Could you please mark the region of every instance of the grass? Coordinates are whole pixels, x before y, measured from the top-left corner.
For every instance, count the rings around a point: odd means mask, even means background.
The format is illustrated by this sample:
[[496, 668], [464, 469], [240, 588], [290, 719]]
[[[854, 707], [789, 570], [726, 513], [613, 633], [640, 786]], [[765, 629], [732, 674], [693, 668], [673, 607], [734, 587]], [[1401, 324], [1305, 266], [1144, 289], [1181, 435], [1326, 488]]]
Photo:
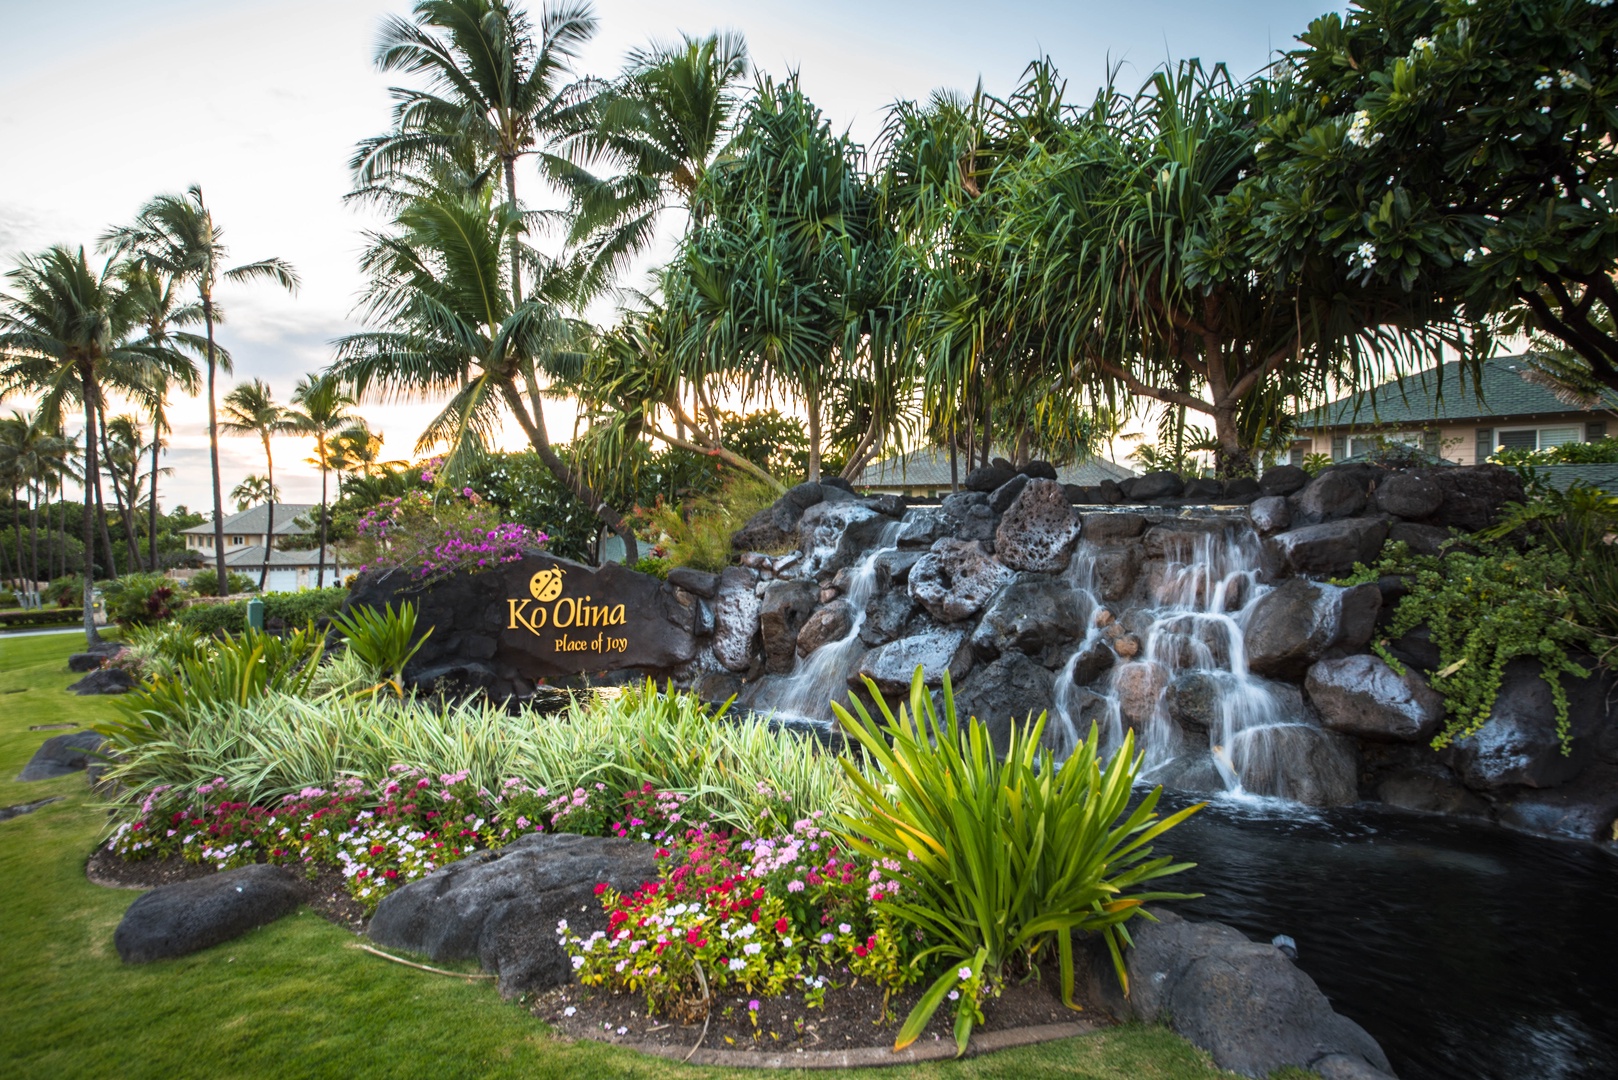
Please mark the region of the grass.
[[[135, 893], [92, 886], [81, 869], [106, 820], [79, 774], [25, 785], [12, 780], [49, 732], [30, 732], [29, 725], [73, 721], [83, 725], [115, 714], [111, 700], [68, 696], [65, 660], [79, 639], [66, 636], [0, 640], [0, 807], [57, 795], [63, 800], [0, 825], [0, 912], [4, 912], [4, 979], [0, 983], [0, 1075], [8, 1078], [395, 1077], [635, 1078], [741, 1076], [743, 1071], [684, 1067], [617, 1048], [559, 1040], [515, 1003], [502, 1002], [490, 985], [465, 983], [396, 966], [349, 948], [354, 938], [307, 909], [227, 944], [176, 960], [135, 967], [121, 965], [112, 946], [113, 931]], [[859, 1074], [886, 1080], [1059, 1077], [1081, 1080], [1206, 1080], [1233, 1075], [1214, 1069], [1206, 1055], [1160, 1027], [1126, 1027], [1091, 1036], [967, 1060], [892, 1070], [864, 1070]]]

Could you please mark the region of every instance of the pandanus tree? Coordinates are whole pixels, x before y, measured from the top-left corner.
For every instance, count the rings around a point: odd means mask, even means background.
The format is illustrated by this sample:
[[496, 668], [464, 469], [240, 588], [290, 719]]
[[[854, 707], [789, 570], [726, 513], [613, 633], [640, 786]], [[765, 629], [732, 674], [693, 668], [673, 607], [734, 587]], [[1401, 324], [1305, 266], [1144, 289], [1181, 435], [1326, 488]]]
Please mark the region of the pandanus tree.
[[631, 562], [637, 557], [633, 533], [620, 516], [551, 445], [542, 406], [545, 382], [579, 380], [588, 348], [588, 327], [565, 314], [563, 298], [572, 295], [573, 282], [566, 271], [524, 244], [519, 253], [534, 287], [523, 302], [514, 305], [502, 258], [521, 223], [516, 212], [486, 190], [469, 194], [449, 190], [412, 199], [398, 212], [389, 231], [372, 234], [363, 267], [370, 281], [361, 308], [367, 322], [381, 328], [341, 338], [331, 373], [358, 394], [448, 401], [418, 440], [418, 451], [447, 447], [443, 476], [455, 476], [490, 445], [505, 415], [514, 418], [547, 468], [625, 542]]
[[304, 377], [296, 385], [292, 398], [293, 408], [286, 410], [284, 421], [288, 430], [314, 437], [316, 453], [314, 460], [321, 472], [321, 499], [319, 525], [319, 563], [317, 571], [317, 587], [324, 587], [324, 579], [329, 522], [327, 509], [329, 501], [328, 482], [331, 464], [328, 440], [333, 433], [352, 423], [356, 417], [348, 410], [356, 401], [345, 392], [342, 382], [332, 372]]
[[215, 326], [221, 316], [213, 294], [221, 281], [240, 283], [269, 281], [295, 293], [300, 280], [290, 264], [276, 257], [227, 268], [228, 249], [198, 186], [191, 186], [184, 195], [161, 195], [141, 207], [133, 224], [110, 229], [102, 238], [102, 247], [128, 256], [131, 261], [171, 282], [195, 287], [205, 327], [205, 348], [216, 571], [220, 596], [228, 594], [228, 576], [225, 566], [223, 495], [219, 461], [216, 379], [219, 368], [229, 371], [228, 358], [220, 354], [215, 341]]
[[[265, 589], [274, 544], [276, 503], [272, 439], [275, 434], [289, 433], [297, 429], [284, 408], [275, 401], [270, 387], [261, 380], [256, 379], [238, 385], [225, 397], [222, 427], [232, 434], [259, 437], [266, 457], [266, 471], [262, 487], [267, 494], [263, 500], [267, 505], [266, 541], [260, 576], [259, 590]], [[240, 486], [231, 494], [241, 502], [238, 493], [244, 489]]]
[[27, 257], [9, 275], [13, 290], [0, 301], [0, 397], [22, 392], [37, 395], [40, 415], [56, 421], [73, 402], [82, 408], [85, 423], [83, 540], [85, 552], [84, 629], [88, 643], [100, 641], [94, 623], [92, 591], [95, 514], [101, 469], [96, 446], [97, 414], [110, 391], [141, 401], [166, 379], [183, 379], [186, 360], [172, 351], [144, 343], [131, 343], [132, 315], [113, 265], [93, 270], [82, 250], [57, 246], [40, 255]]

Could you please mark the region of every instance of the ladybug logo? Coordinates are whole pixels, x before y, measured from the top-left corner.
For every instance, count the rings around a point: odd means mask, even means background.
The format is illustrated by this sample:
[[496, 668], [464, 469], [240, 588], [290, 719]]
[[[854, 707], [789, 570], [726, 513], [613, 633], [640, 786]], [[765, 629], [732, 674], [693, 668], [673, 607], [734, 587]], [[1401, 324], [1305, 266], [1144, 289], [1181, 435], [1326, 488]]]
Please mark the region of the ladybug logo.
[[548, 602], [557, 598], [562, 592], [564, 570], [558, 566], [538, 571], [530, 580], [530, 592], [535, 599], [541, 602]]

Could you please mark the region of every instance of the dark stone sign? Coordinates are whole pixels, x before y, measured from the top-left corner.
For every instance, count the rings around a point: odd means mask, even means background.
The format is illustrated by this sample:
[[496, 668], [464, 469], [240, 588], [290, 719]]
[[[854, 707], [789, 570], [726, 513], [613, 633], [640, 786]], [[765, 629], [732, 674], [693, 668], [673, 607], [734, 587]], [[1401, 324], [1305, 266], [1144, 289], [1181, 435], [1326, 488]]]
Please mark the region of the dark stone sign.
[[618, 564], [593, 567], [536, 553], [494, 570], [453, 576], [424, 586], [412, 584], [401, 571], [366, 574], [356, 583], [344, 608], [415, 602], [420, 626], [434, 629], [407, 669], [406, 677], [417, 686], [439, 686], [442, 680], [499, 696], [528, 693], [539, 680], [628, 669], [663, 674], [690, 661], [696, 654], [699, 597]]

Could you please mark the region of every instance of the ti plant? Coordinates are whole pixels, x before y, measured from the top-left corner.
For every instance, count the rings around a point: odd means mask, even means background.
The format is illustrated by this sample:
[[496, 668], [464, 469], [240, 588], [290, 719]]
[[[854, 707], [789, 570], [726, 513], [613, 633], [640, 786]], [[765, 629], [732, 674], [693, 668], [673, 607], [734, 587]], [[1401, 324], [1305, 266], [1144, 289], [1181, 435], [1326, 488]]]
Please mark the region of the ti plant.
[[417, 609], [412, 603], [404, 602], [396, 613], [390, 603], [381, 612], [372, 607], [356, 607], [346, 614], [339, 613], [332, 617], [332, 624], [343, 635], [349, 651], [369, 667], [381, 686], [390, 686], [397, 696], [403, 697], [403, 669], [432, 633], [431, 627], [416, 637]]
[[896, 717], [870, 680], [866, 680], [879, 720], [855, 697], [853, 713], [834, 705], [841, 727], [864, 751], [865, 765], [841, 762], [856, 789], [856, 812], [839, 815], [837, 832], [849, 846], [887, 867], [900, 888], [877, 905], [922, 931], [931, 942], [912, 962], [941, 970], [908, 1016], [896, 1040], [896, 1051], [915, 1041], [951, 990], [956, 1001], [955, 1039], [963, 1054], [984, 995], [998, 993], [1007, 963], [1020, 955], [1032, 966], [1055, 950], [1059, 960], [1063, 1001], [1074, 1009], [1073, 932], [1098, 932], [1105, 940], [1126, 993], [1128, 988], [1121, 947], [1132, 942], [1124, 925], [1150, 901], [1187, 898], [1187, 894], [1138, 891], [1140, 886], [1192, 866], [1152, 855], [1151, 842], [1201, 808], [1201, 803], [1160, 819], [1154, 811], [1162, 789], [1155, 788], [1130, 810], [1132, 787], [1144, 755], [1134, 754], [1132, 733], [1108, 762], [1100, 760], [1096, 727], [1063, 763], [1040, 744], [1046, 717], [1012, 727], [1008, 752], [997, 757], [981, 721], [958, 722], [950, 680], [946, 674], [938, 709], [917, 668], [908, 697]]

